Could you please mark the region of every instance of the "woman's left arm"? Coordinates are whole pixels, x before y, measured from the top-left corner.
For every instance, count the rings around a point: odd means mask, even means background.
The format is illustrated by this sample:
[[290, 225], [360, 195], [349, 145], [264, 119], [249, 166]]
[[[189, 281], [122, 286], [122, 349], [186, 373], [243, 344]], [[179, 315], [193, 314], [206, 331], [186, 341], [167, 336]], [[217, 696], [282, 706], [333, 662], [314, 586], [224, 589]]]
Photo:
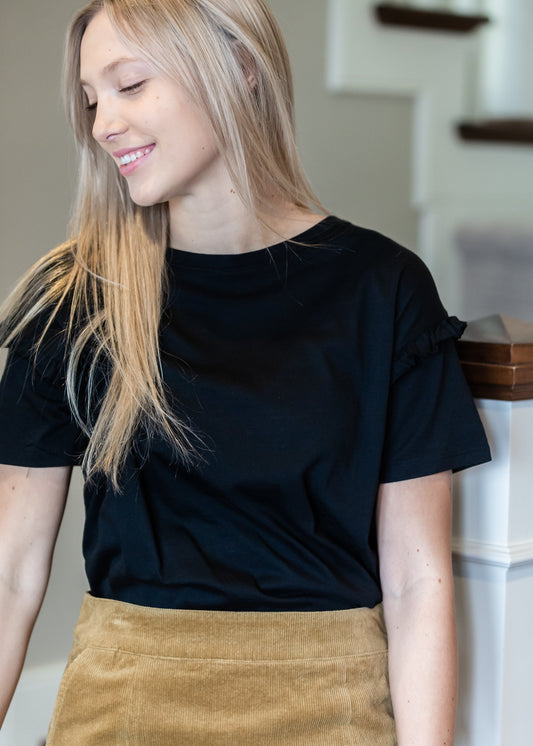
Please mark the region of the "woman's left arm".
[[378, 498], [377, 515], [378, 547], [385, 619], [389, 642], [389, 667], [391, 691], [399, 746], [452, 746], [454, 742], [457, 682], [457, 654], [453, 578], [451, 562], [451, 523], [452, 503], [451, 472], [444, 472], [430, 476], [381, 485]]

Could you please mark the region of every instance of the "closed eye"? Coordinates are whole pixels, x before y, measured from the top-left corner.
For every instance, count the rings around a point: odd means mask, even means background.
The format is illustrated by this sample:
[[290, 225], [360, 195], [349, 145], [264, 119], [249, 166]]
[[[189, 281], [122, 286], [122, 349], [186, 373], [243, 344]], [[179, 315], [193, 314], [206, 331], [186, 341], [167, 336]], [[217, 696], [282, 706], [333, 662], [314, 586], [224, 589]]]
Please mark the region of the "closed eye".
[[143, 86], [146, 81], [144, 80], [143, 80], [136, 83], [126, 87], [120, 89], [119, 92], [122, 93], [132, 93], [138, 90]]
[[[140, 89], [147, 81], [143, 80], [136, 83], [126, 87], [119, 89], [119, 93], [124, 93], [128, 94], [130, 93], [134, 93]], [[97, 106], [97, 102], [87, 105], [86, 108], [87, 111], [95, 111]]]

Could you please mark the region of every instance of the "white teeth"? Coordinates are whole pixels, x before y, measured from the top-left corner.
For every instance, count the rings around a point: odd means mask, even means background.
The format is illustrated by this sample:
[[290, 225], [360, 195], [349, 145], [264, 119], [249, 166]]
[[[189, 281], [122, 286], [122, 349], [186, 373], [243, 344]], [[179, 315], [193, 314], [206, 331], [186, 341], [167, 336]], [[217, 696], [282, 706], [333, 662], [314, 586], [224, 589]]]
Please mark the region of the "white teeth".
[[146, 148], [143, 150], [141, 150], [127, 154], [120, 158], [120, 165], [126, 165], [144, 156], [149, 154], [151, 152], [151, 148]]

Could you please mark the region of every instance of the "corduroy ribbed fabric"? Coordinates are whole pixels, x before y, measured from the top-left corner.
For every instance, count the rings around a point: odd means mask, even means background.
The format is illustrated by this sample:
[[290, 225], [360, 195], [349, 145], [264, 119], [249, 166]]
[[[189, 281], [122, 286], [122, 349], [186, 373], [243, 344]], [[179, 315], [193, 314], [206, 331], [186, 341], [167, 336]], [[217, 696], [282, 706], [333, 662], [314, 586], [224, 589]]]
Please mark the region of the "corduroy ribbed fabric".
[[74, 634], [74, 643], [60, 688], [46, 746], [234, 746], [394, 746], [396, 740], [387, 673], [387, 644], [382, 608], [310, 612], [239, 612], [156, 609], [86, 596]]

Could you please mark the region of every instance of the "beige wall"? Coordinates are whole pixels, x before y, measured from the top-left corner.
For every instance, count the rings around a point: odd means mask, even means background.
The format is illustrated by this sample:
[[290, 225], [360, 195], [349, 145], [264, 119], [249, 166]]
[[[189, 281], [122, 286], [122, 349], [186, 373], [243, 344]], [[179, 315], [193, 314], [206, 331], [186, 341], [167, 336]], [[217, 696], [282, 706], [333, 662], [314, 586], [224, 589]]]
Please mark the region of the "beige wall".
[[[75, 171], [74, 150], [62, 112], [58, 87], [64, 31], [69, 18], [79, 5], [78, 0], [55, 0], [45, 3], [40, 0], [2, 0], [0, 6], [0, 83], [2, 155], [0, 173], [0, 294], [3, 298], [17, 277], [37, 258], [65, 238]], [[53, 574], [47, 597], [37, 624], [26, 665], [42, 663], [64, 657], [71, 644], [71, 631], [85, 586], [81, 554], [82, 503], [79, 474], [75, 476], [55, 556]]]
[[0, 184], [1, 261], [0, 290], [3, 297], [12, 278], [24, 270], [29, 263], [65, 237], [75, 160], [62, 110], [58, 88], [64, 29], [68, 19], [79, 4], [76, 0], [57, 0], [45, 4], [37, 0], [2, 0], [0, 7], [0, 47], [3, 59], [0, 68], [2, 154]]
[[[69, 18], [79, 5], [78, 0], [2, 0], [0, 7], [0, 47], [2, 58], [0, 77], [2, 164], [0, 171], [0, 291], [2, 298], [22, 271], [40, 255], [65, 238], [75, 170], [75, 155], [60, 106], [58, 86], [63, 35]], [[375, 227], [414, 247], [416, 233], [415, 218], [409, 204], [411, 108], [410, 101], [331, 96], [323, 89], [324, 69], [326, 0], [272, 0], [272, 5], [282, 24], [292, 56], [298, 93], [297, 104], [298, 128], [302, 154], [309, 174], [322, 200], [332, 211], [366, 225]], [[58, 544], [51, 583], [28, 657], [28, 666], [64, 657], [70, 645], [71, 631], [85, 584], [80, 554], [82, 519], [82, 497], [77, 476]]]
[[296, 89], [298, 139], [306, 170], [320, 198], [328, 209], [352, 221], [381, 231], [411, 248], [416, 248], [417, 232], [417, 217], [410, 204], [411, 176], [412, 103], [410, 99], [335, 95], [327, 92], [324, 83], [325, 76], [327, 0], [270, 0], [270, 4], [280, 22], [291, 56]]

